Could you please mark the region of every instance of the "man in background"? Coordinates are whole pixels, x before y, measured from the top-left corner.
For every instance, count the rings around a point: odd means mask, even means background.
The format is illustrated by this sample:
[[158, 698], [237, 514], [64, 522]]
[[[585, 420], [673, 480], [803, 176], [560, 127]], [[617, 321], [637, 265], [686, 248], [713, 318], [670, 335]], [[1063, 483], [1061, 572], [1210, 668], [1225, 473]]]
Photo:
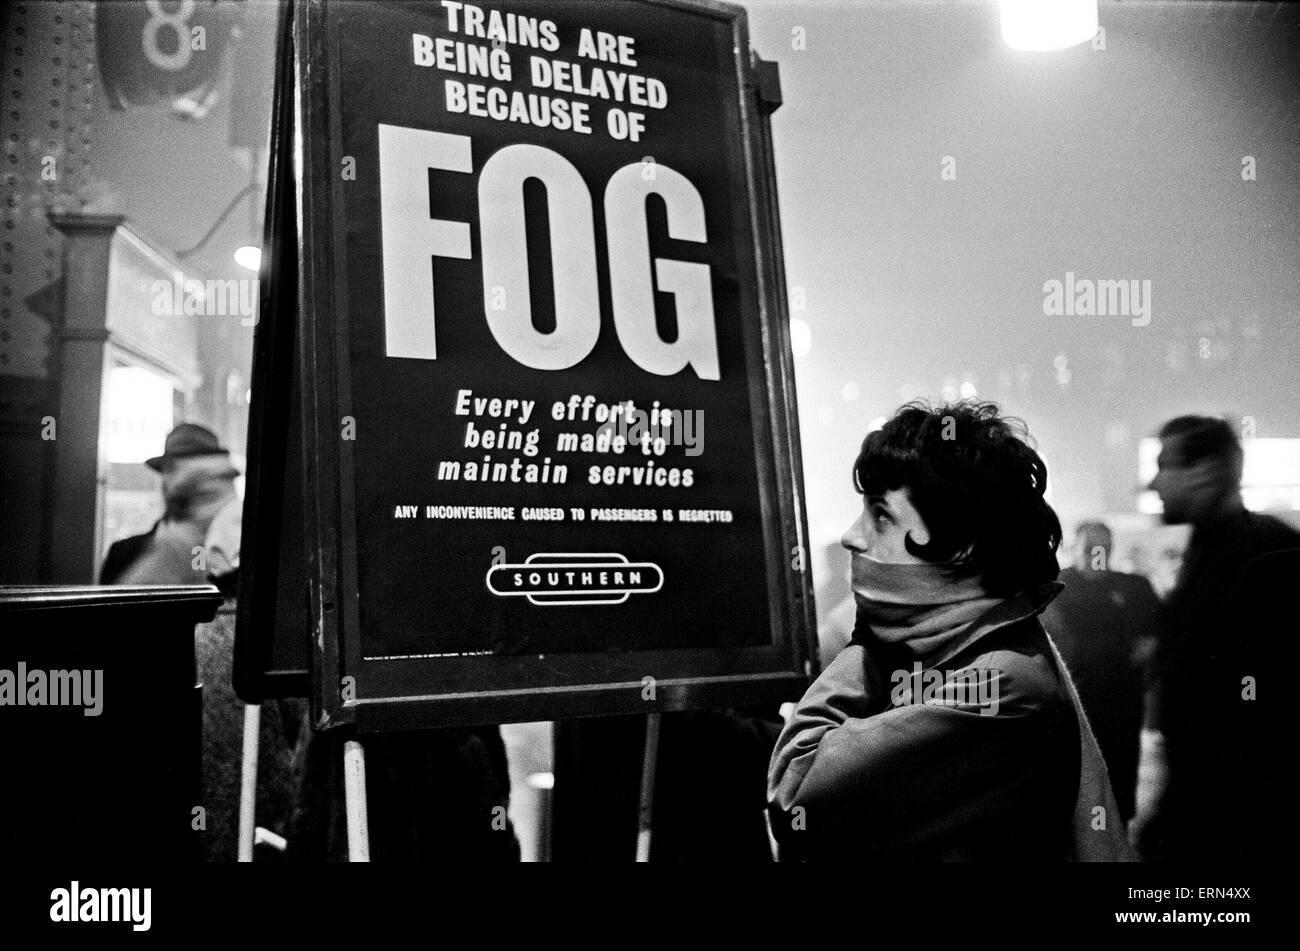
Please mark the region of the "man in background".
[[1232, 428], [1221, 418], [1182, 415], [1161, 428], [1157, 474], [1150, 487], [1162, 498], [1164, 522], [1193, 526], [1179, 575], [1164, 607], [1149, 696], [1148, 726], [1160, 733], [1165, 751], [1166, 783], [1134, 823], [1134, 839], [1150, 860], [1224, 862], [1252, 861], [1279, 848], [1269, 825], [1277, 820], [1260, 803], [1268, 788], [1265, 766], [1267, 724], [1256, 699], [1257, 680], [1279, 664], [1274, 643], [1285, 630], [1268, 628], [1269, 619], [1293, 618], [1294, 594], [1282, 586], [1286, 564], [1294, 565], [1300, 535], [1276, 518], [1246, 511], [1240, 493], [1244, 452]]
[[208, 573], [204, 544], [210, 526], [217, 514], [237, 498], [233, 480], [240, 474], [229, 461], [229, 450], [220, 446], [217, 436], [204, 426], [182, 422], [166, 436], [163, 455], [148, 459], [145, 464], [160, 474], [165, 513], [149, 532], [118, 541], [109, 548], [100, 576], [100, 584], [141, 585], [207, 583]]
[[1127, 823], [1134, 814], [1140, 735], [1143, 713], [1143, 666], [1154, 644], [1159, 602], [1150, 584], [1143, 576], [1111, 570], [1112, 534], [1105, 522], [1087, 521], [1077, 526], [1074, 548], [1074, 566], [1063, 570], [1058, 579], [1066, 585], [1062, 593], [1044, 612], [1043, 623], [1066, 662], [1105, 759], [1122, 820]]

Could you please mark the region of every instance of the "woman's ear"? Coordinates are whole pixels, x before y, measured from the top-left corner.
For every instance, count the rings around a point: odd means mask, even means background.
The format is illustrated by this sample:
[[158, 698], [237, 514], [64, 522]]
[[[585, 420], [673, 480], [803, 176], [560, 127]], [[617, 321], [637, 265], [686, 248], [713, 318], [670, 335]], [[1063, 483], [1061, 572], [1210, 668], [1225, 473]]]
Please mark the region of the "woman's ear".
[[931, 533], [922, 517], [912, 502], [910, 492], [906, 487], [886, 493], [886, 499], [895, 515], [899, 526], [904, 530], [905, 536], [913, 546], [923, 547], [931, 543]]

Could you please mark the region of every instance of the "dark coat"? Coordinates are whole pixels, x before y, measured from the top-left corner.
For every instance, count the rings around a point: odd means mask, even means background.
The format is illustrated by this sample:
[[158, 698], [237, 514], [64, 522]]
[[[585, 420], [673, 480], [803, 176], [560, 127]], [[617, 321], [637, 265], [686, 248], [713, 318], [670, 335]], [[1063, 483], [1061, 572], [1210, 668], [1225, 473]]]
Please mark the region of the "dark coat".
[[99, 583], [103, 585], [112, 585], [140, 555], [144, 550], [158, 527], [157, 522], [148, 532], [122, 539], [112, 544], [107, 553], [100, 572]]
[[1043, 612], [1043, 623], [1065, 660], [1108, 765], [1122, 819], [1129, 820], [1134, 811], [1143, 705], [1143, 677], [1138, 655], [1141, 648], [1155, 640], [1160, 603], [1149, 582], [1141, 576], [1106, 570], [1081, 570], [1072, 568], [1062, 571], [1059, 579], [1066, 587], [1060, 596]]
[[959, 676], [982, 671], [997, 682], [997, 714], [952, 694], [943, 699], [961, 702], [892, 703], [891, 670], [912, 670], [912, 659], [877, 642], [854, 642], [841, 652], [808, 690], [779, 739], [769, 773], [769, 798], [774, 807], [773, 826], [785, 858], [900, 861], [955, 860], [1065, 861], [1070, 857], [1073, 820], [1080, 779], [1080, 735], [1072, 701], [1058, 674], [1046, 636], [1036, 616], [1043, 606], [1025, 598], [1005, 602], [985, 615], [968, 634], [925, 661], [924, 667]]
[[1199, 528], [1191, 536], [1177, 584], [1166, 600], [1152, 672], [1152, 726], [1164, 733], [1167, 759], [1167, 789], [1152, 821], [1146, 827], [1142, 845], [1148, 859], [1176, 861], [1249, 861], [1281, 853], [1272, 827], [1277, 818], [1260, 805], [1261, 792], [1273, 786], [1267, 769], [1276, 758], [1270, 743], [1274, 722], [1265, 719], [1249, 687], [1277, 669], [1276, 650], [1294, 626], [1294, 588], [1300, 556], [1300, 535], [1276, 518], [1243, 511], [1216, 524]]

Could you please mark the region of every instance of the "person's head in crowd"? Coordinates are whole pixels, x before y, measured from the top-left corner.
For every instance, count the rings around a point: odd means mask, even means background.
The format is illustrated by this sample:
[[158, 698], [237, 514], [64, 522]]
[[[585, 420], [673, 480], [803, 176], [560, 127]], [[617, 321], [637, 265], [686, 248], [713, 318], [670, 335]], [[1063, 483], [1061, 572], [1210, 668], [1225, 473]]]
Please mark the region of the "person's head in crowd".
[[229, 461], [229, 450], [220, 446], [218, 438], [212, 431], [198, 424], [182, 423], [173, 429], [166, 438], [163, 454], [147, 460], [145, 464], [161, 474], [161, 488], [168, 521], [209, 520], [236, 495], [234, 480], [240, 473]]
[[935, 407], [919, 401], [903, 405], [883, 427], [866, 435], [853, 469], [854, 486], [863, 497], [863, 512], [841, 539], [857, 561], [920, 566], [917, 578], [925, 574], [951, 582], [977, 581], [990, 596], [1011, 597], [1056, 579], [1060, 570], [1055, 556], [1063, 535], [1059, 519], [1046, 500], [1047, 472], [1043, 460], [1029, 444], [1027, 430], [1022, 421], [1001, 415], [997, 404], [967, 400]]
[[1109, 570], [1111, 566], [1111, 556], [1113, 548], [1113, 535], [1106, 523], [1098, 520], [1083, 521], [1076, 527], [1075, 540], [1075, 567], [1080, 570]]
[[1163, 521], [1168, 524], [1201, 524], [1241, 508], [1240, 487], [1244, 453], [1234, 430], [1223, 418], [1189, 415], [1171, 419], [1158, 431], [1161, 444], [1157, 460], [1158, 472], [1149, 487], [1160, 497], [1163, 508]]

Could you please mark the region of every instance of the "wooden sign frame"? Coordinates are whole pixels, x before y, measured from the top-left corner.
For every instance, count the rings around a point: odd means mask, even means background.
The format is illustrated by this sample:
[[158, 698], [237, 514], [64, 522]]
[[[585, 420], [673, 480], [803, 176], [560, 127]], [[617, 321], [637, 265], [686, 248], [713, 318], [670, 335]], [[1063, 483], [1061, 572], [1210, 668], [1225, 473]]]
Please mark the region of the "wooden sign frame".
[[768, 584], [754, 596], [768, 599], [771, 642], [758, 648], [496, 656], [453, 688], [430, 689], [436, 657], [381, 664], [361, 653], [355, 479], [359, 461], [338, 431], [350, 408], [346, 246], [339, 142], [338, 43], [329, 0], [294, 0], [281, 60], [274, 124], [262, 314], [257, 335], [236, 684], [245, 700], [301, 694], [309, 677], [317, 726], [353, 725], [365, 731], [666, 711], [787, 700], [798, 696], [816, 671], [817, 653], [795, 396], [769, 116], [780, 102], [775, 65], [751, 57], [744, 9], [710, 0], [630, 0], [623, 6], [651, 16], [656, 8], [686, 12], [725, 25], [733, 41], [739, 139], [751, 244], [748, 249], [755, 326], [744, 330], [756, 360], [750, 365], [749, 388], [763, 517], [763, 552]]

